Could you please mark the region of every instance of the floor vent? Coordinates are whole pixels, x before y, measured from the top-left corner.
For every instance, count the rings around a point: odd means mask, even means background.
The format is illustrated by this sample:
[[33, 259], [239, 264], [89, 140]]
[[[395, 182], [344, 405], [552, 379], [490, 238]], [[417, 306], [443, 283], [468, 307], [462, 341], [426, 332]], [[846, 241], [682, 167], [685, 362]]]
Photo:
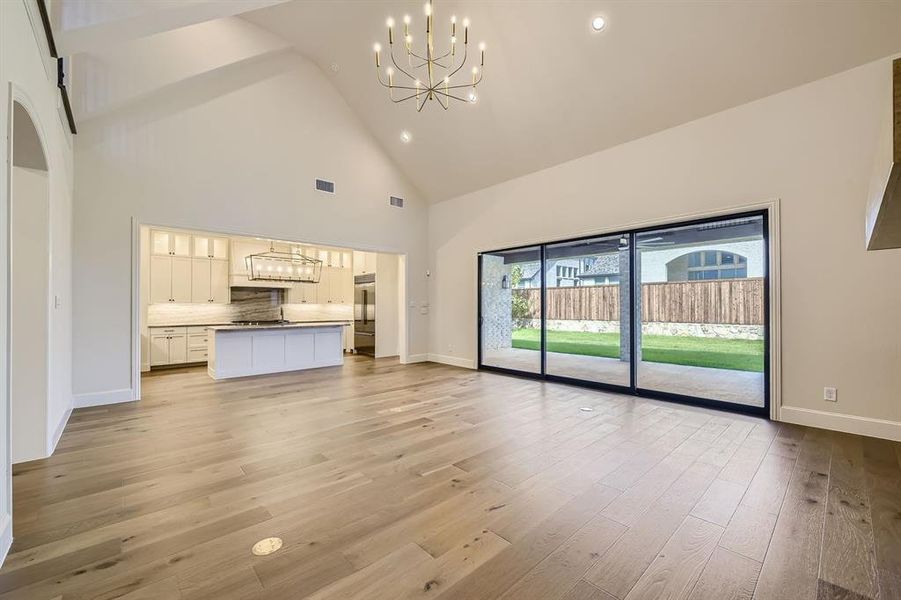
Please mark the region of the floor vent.
[[323, 192], [333, 194], [335, 193], [335, 183], [333, 182], [321, 179], [315, 179], [315, 190]]
[[389, 201], [389, 205], [395, 207], [400, 208], [404, 208], [404, 199], [399, 197], [390, 196]]

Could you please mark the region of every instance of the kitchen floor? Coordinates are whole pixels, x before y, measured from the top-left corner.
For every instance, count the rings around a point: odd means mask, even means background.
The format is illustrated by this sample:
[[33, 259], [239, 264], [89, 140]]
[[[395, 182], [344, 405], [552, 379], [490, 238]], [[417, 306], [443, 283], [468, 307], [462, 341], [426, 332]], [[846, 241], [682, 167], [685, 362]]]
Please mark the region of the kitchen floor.
[[[216, 382], [200, 367], [146, 374], [141, 402], [75, 410], [53, 457], [14, 467], [14, 547], [0, 573], [0, 599], [73, 598], [337, 598], [547, 599], [673, 598], [901, 598], [901, 444], [631, 397], [426, 363], [404, 366], [395, 359], [347, 358], [345, 366]], [[251, 552], [258, 540], [280, 537], [281, 549], [261, 557]]]

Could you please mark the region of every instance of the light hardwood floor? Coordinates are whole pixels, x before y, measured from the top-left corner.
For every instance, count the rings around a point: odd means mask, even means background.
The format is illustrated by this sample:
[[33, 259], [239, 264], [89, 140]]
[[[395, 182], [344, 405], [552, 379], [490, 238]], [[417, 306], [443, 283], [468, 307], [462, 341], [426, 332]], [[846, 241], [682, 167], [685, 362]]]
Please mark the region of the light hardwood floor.
[[[898, 444], [653, 401], [430, 364], [402, 366], [395, 361], [352, 358], [343, 367], [219, 382], [212, 382], [201, 368], [145, 376], [141, 403], [76, 410], [53, 457], [14, 468], [14, 547], [0, 573], [0, 599], [163, 599], [293, 598], [575, 600], [674, 598], [707, 599], [901, 598], [901, 451]], [[283, 538], [283, 548], [267, 557], [251, 555], [252, 544], [271, 535]]]

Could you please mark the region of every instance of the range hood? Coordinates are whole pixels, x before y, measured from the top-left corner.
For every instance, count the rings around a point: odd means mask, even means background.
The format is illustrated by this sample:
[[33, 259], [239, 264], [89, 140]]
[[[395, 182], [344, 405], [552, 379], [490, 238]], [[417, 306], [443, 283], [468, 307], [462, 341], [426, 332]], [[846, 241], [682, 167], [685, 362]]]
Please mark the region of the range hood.
[[883, 128], [883, 135], [877, 148], [875, 169], [872, 177], [866, 217], [866, 237], [868, 250], [876, 250], [901, 248], [901, 58], [892, 61], [892, 104], [890, 124]]

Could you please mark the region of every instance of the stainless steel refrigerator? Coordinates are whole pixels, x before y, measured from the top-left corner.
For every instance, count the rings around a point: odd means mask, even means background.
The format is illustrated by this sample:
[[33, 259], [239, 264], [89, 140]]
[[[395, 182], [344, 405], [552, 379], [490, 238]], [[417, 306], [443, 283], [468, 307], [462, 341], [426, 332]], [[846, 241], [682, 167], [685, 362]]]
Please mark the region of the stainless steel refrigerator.
[[376, 336], [375, 323], [376, 312], [375, 307], [376, 300], [375, 287], [375, 274], [355, 275], [354, 306], [354, 348], [357, 353], [374, 356]]

